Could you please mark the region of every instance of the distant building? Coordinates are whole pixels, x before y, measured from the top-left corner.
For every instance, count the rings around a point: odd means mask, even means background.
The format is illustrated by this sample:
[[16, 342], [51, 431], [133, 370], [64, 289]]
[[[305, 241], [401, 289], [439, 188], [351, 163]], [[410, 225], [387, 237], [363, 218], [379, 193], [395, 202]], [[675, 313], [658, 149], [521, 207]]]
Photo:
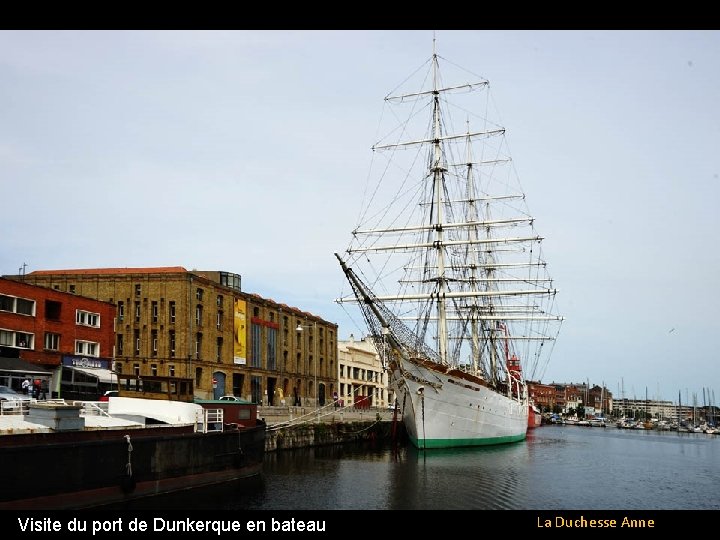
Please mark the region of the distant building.
[[670, 401], [646, 400], [622, 398], [615, 401], [615, 405], [618, 416], [633, 418], [648, 418], [665, 419], [677, 421], [685, 420], [692, 417], [692, 408], [683, 405], [682, 411]]
[[542, 412], [552, 412], [557, 404], [556, 389], [554, 385], [540, 383], [532, 381], [528, 381], [528, 391], [531, 398], [535, 404], [539, 407]]
[[597, 416], [610, 414], [613, 409], [613, 397], [611, 392], [606, 388], [597, 385], [589, 389], [587, 383], [554, 383], [544, 384], [533, 381], [528, 381], [529, 396], [545, 411], [556, 412], [566, 414], [571, 410], [577, 410], [580, 406], [584, 407], [586, 416]]
[[374, 407], [385, 408], [394, 402], [394, 395], [388, 391], [388, 372], [383, 367], [379, 356], [371, 339], [363, 338], [357, 342], [351, 334], [349, 341], [338, 341], [338, 348], [339, 368], [338, 372], [339, 390], [338, 399], [345, 405], [353, 405], [359, 408], [365, 408]]
[[35, 271], [23, 276], [24, 282], [55, 290], [101, 300], [118, 307], [114, 351], [106, 355], [112, 359], [115, 372], [127, 374], [173, 376], [194, 378], [195, 397], [208, 399], [230, 393], [256, 403], [321, 406], [337, 391], [337, 325], [296, 308], [241, 291], [241, 275], [220, 271], [189, 271], [182, 267], [159, 267], [155, 268], [109, 268]]
[[601, 386], [595, 385], [587, 391], [586, 409], [588, 408], [592, 408], [594, 416], [608, 416], [613, 410], [613, 397], [611, 392], [609, 392], [607, 388]]

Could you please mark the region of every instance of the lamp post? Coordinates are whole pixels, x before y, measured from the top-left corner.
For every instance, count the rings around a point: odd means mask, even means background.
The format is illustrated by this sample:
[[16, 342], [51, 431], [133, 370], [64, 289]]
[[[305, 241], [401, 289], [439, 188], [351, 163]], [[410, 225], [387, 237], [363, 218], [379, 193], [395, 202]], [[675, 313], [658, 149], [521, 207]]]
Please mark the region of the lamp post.
[[314, 374], [314, 405], [317, 411], [318, 405], [318, 399], [317, 376], [317, 364], [318, 360], [317, 355], [317, 324], [314, 320], [313, 323], [308, 325], [298, 324], [296, 330], [298, 332], [302, 332], [306, 328], [310, 329], [311, 327], [313, 330], [313, 352]]

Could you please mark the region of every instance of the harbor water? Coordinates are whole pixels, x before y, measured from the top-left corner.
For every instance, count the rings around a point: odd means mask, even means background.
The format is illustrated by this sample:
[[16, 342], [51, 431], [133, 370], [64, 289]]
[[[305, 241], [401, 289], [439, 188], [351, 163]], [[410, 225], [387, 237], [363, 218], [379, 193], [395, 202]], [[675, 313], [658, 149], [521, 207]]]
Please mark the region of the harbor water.
[[720, 510], [720, 436], [662, 431], [554, 425], [544, 425], [531, 431], [524, 442], [482, 448], [420, 451], [409, 445], [395, 449], [388, 445], [366, 443], [348, 446], [320, 447], [267, 453], [262, 477], [255, 482], [204, 490], [201, 496], [196, 493], [158, 499], [153, 503], [161, 508], [183, 509], [270, 510], [652, 510]]

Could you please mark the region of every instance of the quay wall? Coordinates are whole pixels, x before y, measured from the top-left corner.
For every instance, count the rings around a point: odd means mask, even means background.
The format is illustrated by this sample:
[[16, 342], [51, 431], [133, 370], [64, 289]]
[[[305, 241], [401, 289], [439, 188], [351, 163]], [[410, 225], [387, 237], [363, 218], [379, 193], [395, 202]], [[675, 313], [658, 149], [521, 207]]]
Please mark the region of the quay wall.
[[267, 425], [265, 452], [271, 452], [281, 450], [351, 443], [361, 441], [385, 442], [402, 441], [405, 436], [404, 426], [401, 420], [386, 411], [374, 410], [334, 410], [324, 414], [312, 412], [308, 413], [299, 408], [277, 407], [263, 407], [258, 412], [258, 416], [264, 419]]

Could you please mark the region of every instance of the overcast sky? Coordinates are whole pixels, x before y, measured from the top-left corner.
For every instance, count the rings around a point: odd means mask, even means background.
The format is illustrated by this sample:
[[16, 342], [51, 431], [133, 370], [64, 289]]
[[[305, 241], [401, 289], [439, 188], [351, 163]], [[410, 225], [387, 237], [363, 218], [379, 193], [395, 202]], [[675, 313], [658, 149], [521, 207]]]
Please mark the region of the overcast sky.
[[[333, 302], [347, 286], [333, 253], [347, 248], [368, 172], [383, 98], [431, 55], [433, 31], [0, 31], [0, 275], [44, 269], [169, 266], [230, 271], [242, 275], [242, 289], [313, 313], [339, 325], [339, 339], [365, 333], [359, 313]], [[604, 383], [616, 396], [681, 400], [720, 401], [720, 362], [715, 341], [720, 335], [720, 240], [720, 31], [557, 31], [438, 31], [438, 54], [488, 79], [517, 168], [558, 292], [558, 311], [566, 318], [543, 381]]]

